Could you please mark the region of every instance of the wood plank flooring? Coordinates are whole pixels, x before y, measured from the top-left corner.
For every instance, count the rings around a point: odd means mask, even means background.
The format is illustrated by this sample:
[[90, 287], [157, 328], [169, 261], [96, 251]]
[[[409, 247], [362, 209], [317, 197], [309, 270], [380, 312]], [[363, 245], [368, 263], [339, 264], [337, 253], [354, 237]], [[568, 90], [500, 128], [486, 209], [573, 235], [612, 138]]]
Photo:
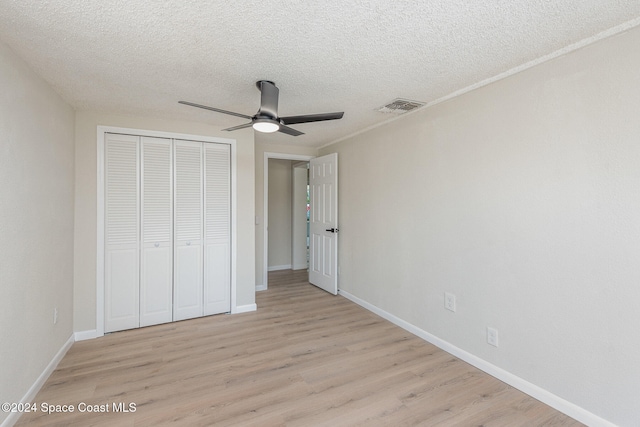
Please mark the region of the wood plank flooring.
[[[450, 355], [341, 297], [332, 296], [306, 282], [306, 272], [283, 271], [270, 274], [269, 290], [257, 293], [258, 312], [215, 316], [109, 334], [99, 339], [75, 343], [35, 398], [38, 412], [23, 415], [18, 425], [26, 426], [413, 426], [577, 426], [581, 424]], [[40, 409], [43, 402], [52, 405], [74, 405], [74, 413], [43, 414]], [[96, 413], [79, 411], [81, 403], [107, 406], [110, 412]], [[135, 412], [114, 412], [114, 404], [135, 404]]]

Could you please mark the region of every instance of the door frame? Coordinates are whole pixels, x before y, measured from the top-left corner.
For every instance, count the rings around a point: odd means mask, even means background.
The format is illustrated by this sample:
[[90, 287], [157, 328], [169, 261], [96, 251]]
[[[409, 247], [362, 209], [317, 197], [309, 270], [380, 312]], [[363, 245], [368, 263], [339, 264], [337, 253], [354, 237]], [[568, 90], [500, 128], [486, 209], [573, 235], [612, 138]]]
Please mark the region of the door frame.
[[263, 185], [263, 237], [263, 260], [262, 285], [256, 287], [256, 291], [268, 290], [268, 175], [269, 169], [268, 167], [269, 159], [277, 159], [299, 161], [309, 161], [318, 156], [308, 155], [301, 155], [271, 152], [264, 152]]
[[[303, 200], [296, 199], [301, 197], [301, 190], [299, 194], [295, 194], [296, 186], [302, 186], [308, 191], [309, 177], [309, 161], [304, 161], [298, 162], [292, 161], [291, 167], [292, 179], [292, 196], [291, 205], [292, 209], [291, 224], [292, 228], [291, 251], [291, 263], [292, 270], [308, 269], [308, 231], [308, 222], [305, 215], [304, 220], [298, 218], [300, 211], [307, 207], [306, 198]], [[301, 224], [296, 224], [297, 220], [303, 222], [305, 226], [304, 238], [304, 245], [300, 236], [296, 234], [295, 226], [300, 227]], [[304, 179], [296, 176], [299, 171], [304, 171]], [[300, 260], [304, 256], [304, 263], [295, 261]]]
[[104, 187], [105, 183], [105, 133], [117, 133], [145, 137], [154, 137], [226, 144], [230, 145], [231, 153], [231, 213], [230, 217], [231, 243], [231, 263], [230, 267], [231, 279], [230, 289], [231, 305], [231, 313], [238, 312], [236, 300], [237, 240], [237, 226], [235, 217], [237, 213], [237, 143], [235, 139], [169, 132], [127, 128], [111, 126], [97, 126], [97, 212], [96, 291], [96, 337], [104, 336], [104, 307], [105, 239], [105, 191]]

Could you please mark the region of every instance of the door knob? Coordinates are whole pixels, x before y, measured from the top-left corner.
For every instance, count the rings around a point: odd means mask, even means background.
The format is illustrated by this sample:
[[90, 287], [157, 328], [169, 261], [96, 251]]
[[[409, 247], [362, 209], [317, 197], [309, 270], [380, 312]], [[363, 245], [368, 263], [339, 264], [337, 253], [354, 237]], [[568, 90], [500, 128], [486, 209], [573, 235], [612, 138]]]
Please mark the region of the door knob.
[[337, 228], [332, 228], [324, 230], [332, 233], [336, 233], [340, 230]]
[[157, 247], [155, 248], [159, 247], [159, 243], [157, 241], [154, 245], [154, 247]]

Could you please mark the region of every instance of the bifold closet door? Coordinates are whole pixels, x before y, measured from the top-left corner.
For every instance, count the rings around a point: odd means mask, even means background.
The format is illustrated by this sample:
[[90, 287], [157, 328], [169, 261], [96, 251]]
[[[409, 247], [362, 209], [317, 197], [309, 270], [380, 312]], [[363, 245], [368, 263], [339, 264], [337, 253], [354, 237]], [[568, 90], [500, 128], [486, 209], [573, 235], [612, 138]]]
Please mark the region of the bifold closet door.
[[140, 327], [169, 322], [173, 320], [172, 304], [173, 300], [173, 240], [172, 143], [172, 139], [141, 137], [141, 244], [140, 301]]
[[202, 143], [190, 141], [174, 140], [174, 294], [173, 321], [203, 316], [203, 168]]
[[230, 146], [225, 144], [203, 143], [204, 155], [205, 230], [204, 257], [204, 314], [208, 315], [229, 312], [230, 308], [230, 179]]
[[110, 332], [175, 321], [230, 311], [231, 198], [230, 145], [115, 134], [105, 134], [105, 332]]
[[139, 326], [139, 176], [139, 137], [126, 135], [106, 134], [105, 141], [105, 332], [135, 328]]

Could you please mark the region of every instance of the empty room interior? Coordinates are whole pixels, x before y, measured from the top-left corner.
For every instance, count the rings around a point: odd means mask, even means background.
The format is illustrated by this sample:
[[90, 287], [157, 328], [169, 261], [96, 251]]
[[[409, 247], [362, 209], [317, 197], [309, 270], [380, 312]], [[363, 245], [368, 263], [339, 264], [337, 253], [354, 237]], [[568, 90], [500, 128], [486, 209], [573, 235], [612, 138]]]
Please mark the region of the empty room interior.
[[0, 425], [66, 426], [229, 425], [357, 425], [494, 426], [537, 425], [637, 426], [640, 421], [640, 118], [640, 2], [630, 0], [484, 1], [234, 2], [0, 1]]

